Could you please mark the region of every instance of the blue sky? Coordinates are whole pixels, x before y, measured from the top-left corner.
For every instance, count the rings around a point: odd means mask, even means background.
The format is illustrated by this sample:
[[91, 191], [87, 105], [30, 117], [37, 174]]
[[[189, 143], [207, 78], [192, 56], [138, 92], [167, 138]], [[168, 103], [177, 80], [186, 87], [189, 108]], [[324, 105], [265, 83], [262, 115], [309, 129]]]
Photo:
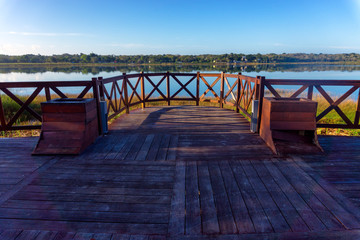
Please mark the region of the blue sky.
[[89, 53], [122, 55], [137, 54], [208, 54], [239, 53], [293, 53], [297, 52], [314, 53], [339, 53], [360, 52], [360, 0], [210, 0], [103, 0], [99, 1], [85, 0], [0, 0], [0, 54], [18, 55], [23, 54], [40, 54], [47, 55], [67, 53]]

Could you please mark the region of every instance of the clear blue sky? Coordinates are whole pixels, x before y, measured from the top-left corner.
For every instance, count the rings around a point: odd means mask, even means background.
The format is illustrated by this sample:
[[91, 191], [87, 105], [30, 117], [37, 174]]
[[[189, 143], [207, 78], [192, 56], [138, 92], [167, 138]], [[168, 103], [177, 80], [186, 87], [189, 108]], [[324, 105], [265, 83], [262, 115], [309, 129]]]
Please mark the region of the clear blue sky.
[[360, 0], [216, 0], [103, 0], [99, 1], [85, 0], [0, 0], [0, 54], [18, 55], [31, 53], [48, 55], [66, 53], [71, 53], [124, 54], [199, 54], [246, 53], [293, 53], [297, 52], [314, 53], [339, 53], [360, 52]]

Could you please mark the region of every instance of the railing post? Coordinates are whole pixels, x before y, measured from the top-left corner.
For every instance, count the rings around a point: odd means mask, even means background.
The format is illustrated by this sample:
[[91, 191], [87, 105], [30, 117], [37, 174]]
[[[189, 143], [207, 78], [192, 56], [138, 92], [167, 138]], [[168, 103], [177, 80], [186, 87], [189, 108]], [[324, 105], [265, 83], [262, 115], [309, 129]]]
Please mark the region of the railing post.
[[144, 73], [142, 70], [140, 79], [141, 85], [141, 96], [142, 108], [145, 108], [145, 92], [144, 77]]
[[102, 77], [98, 77], [99, 88], [100, 98], [101, 101], [105, 101], [104, 86], [103, 81], [102, 83], [103, 78]]
[[312, 100], [313, 94], [313, 85], [312, 85], [308, 87], [308, 91], [307, 98], [311, 100]]
[[49, 87], [45, 87], [45, 92], [46, 100], [49, 101], [51, 100], [51, 96]]
[[240, 109], [239, 107], [240, 103], [240, 99], [241, 85], [241, 80], [240, 75], [241, 77], [241, 72], [238, 73], [237, 82], [237, 90], [236, 105], [236, 113], [239, 113]]
[[166, 83], [167, 99], [167, 103], [169, 107], [170, 105], [170, 77], [169, 72], [166, 72]]
[[6, 124], [4, 112], [3, 106], [1, 98], [1, 93], [0, 95], [0, 118], [1, 128], [0, 128], [1, 130], [5, 130], [6, 128]]
[[259, 100], [259, 99], [260, 95], [259, 97], [260, 90], [259, 86], [261, 81], [261, 76], [256, 76], [257, 82], [256, 80], [255, 87], [254, 100]]
[[96, 78], [92, 78], [93, 96], [96, 102], [97, 111], [98, 125], [98, 129], [99, 135], [102, 135], [103, 131], [102, 127], [101, 110], [99, 94], [98, 81], [98, 79]]
[[259, 79], [259, 86], [258, 84], [259, 89], [258, 94], [259, 92], [258, 100], [259, 98], [258, 113], [257, 112], [258, 117], [257, 128], [258, 132], [260, 132], [260, 128], [261, 118], [262, 109], [264, 93], [265, 81], [265, 77], [261, 76]]
[[197, 72], [196, 87], [196, 106], [199, 106], [199, 101], [200, 101], [199, 97], [200, 85], [200, 72]]
[[360, 109], [360, 87], [359, 90], [357, 102], [357, 106], [355, 115], [354, 124], [357, 127], [359, 127]]
[[223, 108], [224, 94], [224, 72], [221, 72], [221, 79], [220, 94], [220, 108]]
[[129, 114], [129, 106], [128, 97], [127, 82], [128, 81], [127, 78], [126, 73], [123, 73], [123, 90], [125, 105], [126, 109], [126, 113]]

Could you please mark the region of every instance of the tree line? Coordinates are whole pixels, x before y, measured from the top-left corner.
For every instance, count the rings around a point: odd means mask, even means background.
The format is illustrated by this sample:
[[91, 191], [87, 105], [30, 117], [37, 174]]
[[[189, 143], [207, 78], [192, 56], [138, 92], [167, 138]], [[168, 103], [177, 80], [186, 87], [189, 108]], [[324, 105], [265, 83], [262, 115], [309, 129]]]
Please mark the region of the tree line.
[[272, 53], [268, 54], [234, 54], [236, 53], [213, 55], [214, 54], [191, 55], [174, 55], [170, 54], [156, 55], [100, 55], [93, 53], [87, 54], [81, 53], [79, 54], [65, 54], [48, 56], [46, 55], [39, 55], [29, 54], [17, 56], [4, 55], [0, 55], [0, 63], [112, 63], [135, 64], [148, 64], [171, 63], [183, 63], [202, 64], [206, 63], [210, 64], [223, 63], [280, 63], [315, 62], [345, 62], [360, 63], [360, 54], [355, 53], [333, 54], [322, 54], [290, 53], [276, 54]]

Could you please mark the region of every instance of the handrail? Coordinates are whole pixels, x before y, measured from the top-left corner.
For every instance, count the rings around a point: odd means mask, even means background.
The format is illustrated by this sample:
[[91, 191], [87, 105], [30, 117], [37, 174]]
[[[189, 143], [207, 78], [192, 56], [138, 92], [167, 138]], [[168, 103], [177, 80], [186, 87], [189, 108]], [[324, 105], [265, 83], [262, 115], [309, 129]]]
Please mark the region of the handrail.
[[[33, 109], [30, 105], [41, 92], [45, 90], [46, 101], [56, 96], [64, 98], [69, 96], [58, 88], [67, 87], [82, 87], [82, 91], [77, 96], [78, 98], [89, 97], [95, 98], [98, 104], [102, 100], [107, 102], [109, 117], [111, 119], [120, 114], [130, 112], [130, 107], [138, 105], [145, 109], [146, 103], [157, 102], [164, 102], [168, 105], [175, 101], [191, 101], [198, 105], [202, 102], [212, 102], [218, 104], [220, 108], [227, 106], [233, 107], [236, 112], [240, 112], [249, 119], [251, 118], [251, 107], [253, 100], [259, 100], [258, 121], [258, 126], [260, 125], [261, 117], [262, 99], [266, 94], [281, 98], [282, 93], [275, 89], [277, 85], [300, 86], [290, 97], [294, 99], [307, 91], [307, 99], [313, 99], [313, 90], [317, 89], [320, 94], [329, 103], [329, 107], [317, 115], [317, 127], [338, 128], [353, 128], [360, 129], [359, 123], [360, 113], [360, 90], [359, 92], [355, 115], [354, 119], [349, 119], [340, 108], [339, 104], [360, 88], [360, 81], [354, 80], [321, 80], [287, 79], [266, 79], [260, 76], [254, 77], [239, 74], [219, 73], [174, 73], [170, 72], [156, 73], [141, 73], [127, 74], [106, 78], [94, 78], [90, 81], [58, 81], [36, 82], [0, 82], [0, 92], [7, 96], [13, 101], [19, 105], [20, 109], [9, 118], [5, 119], [3, 104], [0, 98], [0, 131], [24, 129], [39, 129], [42, 125], [14, 125], [25, 111], [38, 121], [42, 121], [40, 112]], [[333, 99], [322, 86], [347, 86], [352, 87], [338, 99]], [[332, 110], [337, 112], [345, 124], [326, 124], [318, 122]], [[34, 92], [24, 100], [15, 95], [12, 91], [13, 88], [35, 88]], [[92, 96], [88, 95], [92, 88]]]
[[[101, 80], [100, 98], [107, 101], [108, 110], [110, 119], [123, 112], [129, 107], [139, 104], [144, 108], [147, 102], [158, 102], [165, 101], [170, 105], [171, 101], [195, 101], [197, 106], [202, 101], [218, 102], [220, 107], [227, 105], [235, 107], [237, 112], [240, 111], [250, 118], [251, 103], [254, 98], [258, 98], [255, 94], [256, 85], [260, 83], [257, 78], [246, 76], [241, 74], [209, 73], [142, 73], [137, 74], [124, 74], [120, 77], [107, 78]], [[196, 82], [196, 88], [189, 89], [188, 87], [192, 82]], [[177, 96], [182, 92], [186, 92], [189, 97], [183, 97]], [[170, 93], [171, 86], [176, 84], [177, 88]], [[220, 92], [214, 89], [216, 85], [220, 85]], [[166, 91], [160, 88], [161, 85], [165, 85]], [[189, 77], [182, 81], [178, 78]], [[234, 79], [230, 85], [229, 79]], [[200, 93], [200, 87], [205, 91]], [[154, 77], [161, 77], [155, 81]], [[155, 93], [159, 97], [152, 97]], [[241, 91], [241, 94], [236, 94], [237, 91]], [[122, 81], [119, 85], [118, 81]], [[124, 96], [126, 92], [128, 96]], [[211, 97], [207, 97], [210, 93]]]
[[[356, 80], [332, 80], [292, 79], [266, 79], [264, 85], [272, 95], [278, 98], [282, 98], [281, 94], [273, 87], [279, 85], [300, 86], [289, 98], [297, 98], [307, 90], [306, 98], [312, 100], [313, 96], [314, 88], [318, 91], [320, 96], [324, 98], [328, 102], [329, 106], [321, 112], [316, 115], [317, 128], [333, 128], [356, 129], [360, 129], [359, 121], [360, 117], [360, 81]], [[351, 96], [358, 89], [358, 99], [356, 103], [356, 109], [354, 117], [352, 121], [343, 111], [339, 106], [343, 102]], [[335, 100], [329, 94], [322, 86], [347, 86], [351, 87], [342, 95]], [[333, 110], [337, 111], [336, 112], [340, 118], [345, 124], [329, 123], [322, 123], [320, 121]]]
[[[56, 96], [63, 98], [68, 98], [69, 95], [60, 90], [59, 88], [66, 87], [82, 87], [82, 90], [76, 94], [76, 98], [84, 98], [88, 94], [91, 89], [95, 90], [94, 86], [94, 82], [90, 81], [49, 81], [45, 82], [0, 82], [0, 92], [1, 92], [15, 103], [18, 105], [19, 109], [8, 119], [5, 118], [5, 111], [8, 109], [4, 109], [1, 97], [0, 100], [0, 131], [13, 130], [18, 130], [41, 129], [41, 124], [33, 125], [13, 125], [19, 121], [21, 116], [25, 111], [34, 119], [39, 122], [42, 122], [42, 118], [41, 116], [40, 109], [34, 110], [32, 106], [30, 106], [36, 98], [40, 96], [40, 92], [44, 90], [45, 92], [45, 98], [47, 102]], [[24, 88], [35, 88], [31, 95], [27, 97], [24, 101], [13, 93], [12, 89], [22, 89]], [[93, 93], [91, 97], [95, 96], [94, 91]]]
[[26, 88], [45, 87], [68, 87], [85, 86], [89, 85], [89, 81], [87, 80], [83, 80], [85, 81], [49, 81], [41, 82], [43, 81], [37, 82], [0, 82], [0, 88]]
[[360, 86], [360, 81], [358, 80], [325, 80], [317, 79], [319, 80], [309, 79], [266, 79], [266, 82], [273, 85], [312, 85], [341, 86]]

